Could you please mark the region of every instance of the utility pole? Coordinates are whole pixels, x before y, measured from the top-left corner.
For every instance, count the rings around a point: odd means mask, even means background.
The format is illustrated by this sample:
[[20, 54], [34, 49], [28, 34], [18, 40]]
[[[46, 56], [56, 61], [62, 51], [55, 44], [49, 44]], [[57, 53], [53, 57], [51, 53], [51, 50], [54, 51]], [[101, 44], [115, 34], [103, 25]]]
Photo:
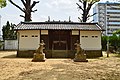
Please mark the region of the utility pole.
[[107, 57], [109, 57], [109, 33], [108, 35], [109, 31], [109, 21], [110, 15], [107, 14], [107, 5], [108, 7], [107, 2], [105, 8], [106, 6], [106, 30], [107, 42]]
[[1, 14], [0, 17], [0, 37], [1, 35], [1, 28], [2, 30], [1, 25]]
[[107, 19], [107, 35], [106, 33], [107, 37], [107, 57], [109, 57], [109, 33], [108, 35], [109, 31], [109, 21], [110, 15], [106, 15]]

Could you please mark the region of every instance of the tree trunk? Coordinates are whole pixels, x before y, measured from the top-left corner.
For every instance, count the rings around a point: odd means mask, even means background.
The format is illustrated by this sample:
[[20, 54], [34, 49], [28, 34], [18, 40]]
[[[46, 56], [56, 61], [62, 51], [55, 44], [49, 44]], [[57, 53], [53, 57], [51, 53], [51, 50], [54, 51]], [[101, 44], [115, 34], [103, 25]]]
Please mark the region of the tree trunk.
[[83, 19], [82, 17], [84, 23], [85, 22], [87, 21], [87, 17], [86, 13], [83, 13]]
[[31, 7], [30, 9], [31, 0], [26, 0], [26, 2], [25, 9], [26, 7], [25, 16], [25, 21], [31, 21]]
[[84, 18], [82, 18], [84, 23], [85, 21], [86, 23], [87, 19], [86, 9], [87, 5], [87, 1], [84, 1], [83, 4], [83, 13], [82, 17]]
[[25, 21], [32, 21], [31, 18], [31, 13], [29, 12], [25, 12]]

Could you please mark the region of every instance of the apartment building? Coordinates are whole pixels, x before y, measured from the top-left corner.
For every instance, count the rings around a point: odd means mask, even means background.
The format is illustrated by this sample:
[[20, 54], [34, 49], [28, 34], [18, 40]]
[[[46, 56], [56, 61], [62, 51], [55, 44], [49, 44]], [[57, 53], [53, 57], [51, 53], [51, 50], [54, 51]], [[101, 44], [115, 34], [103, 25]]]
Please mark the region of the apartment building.
[[108, 1], [104, 3], [100, 3], [96, 4], [94, 8], [93, 9], [93, 13], [97, 13], [97, 14], [93, 16], [94, 22], [98, 22], [106, 31], [105, 30], [104, 35], [110, 35], [114, 32], [113, 31], [119, 30], [117, 29], [120, 29], [120, 3], [117, 3], [109, 2]]

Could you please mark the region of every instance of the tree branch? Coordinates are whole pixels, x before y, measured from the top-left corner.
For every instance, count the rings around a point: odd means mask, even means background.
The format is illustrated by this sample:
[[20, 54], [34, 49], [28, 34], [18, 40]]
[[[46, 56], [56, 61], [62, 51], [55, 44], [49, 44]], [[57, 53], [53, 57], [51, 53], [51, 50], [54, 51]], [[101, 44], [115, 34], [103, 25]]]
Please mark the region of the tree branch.
[[91, 17], [97, 14], [98, 13], [93, 13], [95, 14], [89, 15], [88, 14], [87, 18]]
[[94, 21], [95, 20], [91, 20], [91, 21], [88, 22], [90, 23]]
[[82, 20], [79, 16], [78, 18], [80, 21], [81, 23], [82, 21]]
[[[89, 4], [88, 2], [87, 12], [85, 13], [89, 14], [89, 12], [93, 4], [101, 0], [92, 0]], [[94, 15], [87, 15], [87, 18], [94, 16], [96, 13], [92, 14]]]
[[76, 4], [79, 6], [77, 7], [83, 11], [84, 10], [81, 6], [81, 4], [80, 6], [77, 2]]
[[36, 9], [37, 10], [33, 10], [30, 12], [36, 12], [38, 10]]
[[11, 0], [9, 0], [11, 4], [12, 4], [18, 8], [22, 11], [25, 12], [23, 9], [16, 4]]
[[83, 3], [83, 0], [79, 0], [79, 2]]
[[100, 1], [101, 0], [93, 0], [91, 1], [92, 3], [93, 4]]
[[39, 1], [33, 1], [33, 3], [30, 8], [32, 9], [38, 2], [39, 4]]
[[86, 12], [87, 10], [87, 14], [88, 14], [93, 4], [91, 3], [89, 4], [88, 5]]
[[19, 16], [25, 18], [25, 16], [21, 15]]
[[26, 5], [24, 0], [23, 0], [20, 1], [22, 2], [25, 7]]

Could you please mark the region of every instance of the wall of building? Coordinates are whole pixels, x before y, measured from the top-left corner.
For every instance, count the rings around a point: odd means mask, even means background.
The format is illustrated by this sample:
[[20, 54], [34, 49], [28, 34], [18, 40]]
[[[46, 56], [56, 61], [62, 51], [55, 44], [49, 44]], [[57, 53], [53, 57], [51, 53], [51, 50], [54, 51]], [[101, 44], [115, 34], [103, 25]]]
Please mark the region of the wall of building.
[[[101, 50], [101, 31], [80, 31], [80, 43], [82, 48], [86, 50]], [[72, 35], [79, 35], [79, 30], [73, 30], [72, 33]]]
[[35, 50], [39, 47], [40, 39], [40, 30], [20, 30], [22, 31], [18, 31], [19, 39], [19, 50]]
[[[38, 47], [39, 47], [40, 39], [40, 37], [42, 40], [42, 37], [48, 35], [48, 30], [41, 30], [41, 37], [40, 36], [40, 30], [22, 30], [17, 32], [19, 32], [19, 51], [17, 52], [17, 56], [20, 57], [33, 57], [33, 54]], [[72, 37], [75, 36], [78, 36], [78, 40], [79, 38], [79, 34], [80, 34], [80, 40], [81, 46], [86, 52], [87, 57], [100, 57], [102, 55], [101, 48], [101, 32], [99, 31], [80, 31], [80, 33], [79, 32], [79, 30], [73, 30], [72, 33]], [[74, 58], [74, 57], [76, 50], [68, 50], [66, 58], [67, 57]], [[49, 50], [45, 49], [44, 53], [45, 53], [47, 58], [51, 58], [53, 55], [52, 50]], [[76, 38], [76, 37], [71, 40], [75, 42], [74, 43], [76, 42], [77, 39]], [[44, 40], [45, 44], [46, 43], [48, 42]], [[75, 41], [74, 39], [76, 39]], [[36, 36], [38, 37], [35, 37]]]
[[72, 30], [72, 35], [79, 35], [79, 30]]
[[41, 30], [41, 35], [48, 35], [48, 30]]
[[[109, 35], [107, 34], [112, 35], [112, 32], [116, 30], [120, 29], [120, 18], [119, 20], [120, 16], [120, 6], [119, 8], [120, 3], [117, 3], [107, 2], [105, 3], [100, 3], [96, 4], [96, 6], [94, 8], [93, 13], [95, 13], [95, 11], [98, 11], [97, 15], [94, 15], [94, 19], [93, 17], [95, 23], [97, 18], [98, 18], [98, 23], [107, 31], [103, 32], [105, 35]], [[109, 27], [109, 31], [108, 29]]]
[[[93, 16], [93, 18], [94, 22], [98, 22], [98, 15], [100, 14], [97, 14]], [[95, 5], [95, 7], [93, 9], [93, 13], [98, 13], [98, 8], [97, 10], [98, 6], [99, 5]]]
[[81, 47], [86, 50], [101, 50], [101, 32], [99, 31], [80, 31], [80, 39]]
[[7, 50], [17, 50], [18, 48], [18, 40], [5, 40], [4, 43], [4, 49]]

